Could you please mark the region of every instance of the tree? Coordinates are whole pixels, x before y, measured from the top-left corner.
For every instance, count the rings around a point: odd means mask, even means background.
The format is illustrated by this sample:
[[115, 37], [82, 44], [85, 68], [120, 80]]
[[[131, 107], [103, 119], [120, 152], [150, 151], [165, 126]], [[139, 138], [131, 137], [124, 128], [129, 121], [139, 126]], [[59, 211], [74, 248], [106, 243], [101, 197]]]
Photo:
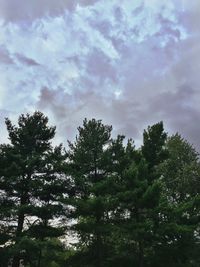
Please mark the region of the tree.
[[158, 224], [159, 208], [161, 200], [162, 185], [159, 180], [154, 180], [149, 185], [149, 171], [148, 164], [139, 151], [138, 152], [137, 160], [133, 160], [132, 164], [130, 164], [128, 168], [124, 170], [123, 179], [121, 185], [121, 191], [118, 195], [118, 201], [121, 212], [119, 222], [119, 239], [118, 257], [116, 260], [116, 264], [120, 259], [122, 265], [129, 266], [140, 266], [138, 267], [148, 266], [154, 254], [154, 246], [157, 241], [156, 229]]
[[176, 134], [167, 139], [167, 148], [169, 152], [169, 157], [161, 166], [162, 175], [165, 182], [172, 201], [175, 202], [180, 202], [192, 196], [194, 196], [200, 192], [200, 169], [199, 156], [197, 152], [192, 145], [191, 145], [184, 139], [178, 134]]
[[[154, 247], [158, 240], [157, 233], [157, 229], [159, 222], [159, 208], [162, 198], [162, 185], [160, 180], [160, 176], [157, 172], [157, 168], [161, 162], [163, 162], [167, 155], [165, 148], [166, 135], [162, 122], [149, 127], [144, 132], [144, 142], [142, 147], [135, 152], [133, 147], [129, 142], [126, 151], [133, 151], [128, 157], [129, 158], [128, 163], [123, 170], [121, 182], [120, 184], [121, 188], [117, 195], [118, 199], [119, 211], [117, 215], [119, 219], [118, 226], [119, 230], [118, 231], [119, 236], [118, 241], [118, 256], [116, 259], [115, 265], [119, 262], [126, 266], [137, 266], [141, 267], [150, 265], [155, 252]], [[127, 152], [125, 157], [127, 160]]]
[[[119, 157], [111, 147], [112, 142], [111, 137], [112, 126], [103, 125], [102, 122], [94, 119], [90, 120], [84, 119], [83, 126], [78, 128], [79, 133], [74, 144], [69, 143], [70, 147], [69, 154], [71, 172], [71, 176], [74, 182], [75, 188], [75, 195], [72, 201], [74, 208], [73, 216], [77, 221], [73, 229], [78, 233], [79, 243], [79, 253], [76, 253], [75, 257], [77, 261], [81, 262], [81, 266], [98, 266], [96, 267], [106, 266], [110, 247], [109, 240], [109, 235], [112, 228], [112, 224], [110, 218], [113, 204], [111, 200], [111, 196], [116, 175], [116, 169], [117, 161]], [[122, 141], [124, 137], [118, 137], [118, 142], [116, 142], [116, 147]]]
[[0, 194], [0, 259], [1, 259], [0, 263], [0, 267], [8, 266], [7, 265], [7, 264], [9, 260], [9, 256], [8, 249], [6, 245], [9, 240], [9, 235], [10, 229], [9, 222], [11, 219], [11, 215], [9, 212], [12, 207], [13, 203], [12, 201], [7, 200], [7, 199], [3, 191], [1, 189]]
[[[10, 232], [9, 241], [12, 245], [13, 260], [12, 267], [18, 267], [21, 256], [21, 249], [19, 245], [25, 234], [33, 238], [39, 230], [45, 237], [53, 235], [51, 231], [53, 227], [49, 225], [49, 220], [54, 218], [58, 214], [61, 207], [57, 202], [59, 195], [63, 193], [62, 185], [60, 177], [62, 170], [61, 166], [65, 157], [61, 146], [57, 148], [53, 149], [51, 142], [55, 135], [55, 127], [48, 127], [48, 118], [40, 112], [36, 111], [33, 115], [23, 114], [18, 118], [18, 126], [13, 125], [9, 119], [5, 119], [10, 141], [8, 145], [3, 144], [0, 148], [0, 187], [7, 201], [12, 202], [12, 206], [8, 208], [11, 219], [9, 224]], [[44, 234], [44, 229], [49, 232]], [[33, 215], [37, 217], [33, 220]]]
[[[8, 118], [6, 122], [10, 143], [0, 145], [0, 267], [6, 267], [9, 259], [13, 259], [12, 267], [19, 267], [19, 262], [22, 258], [26, 267], [64, 267], [110, 267], [121, 266], [128, 267], [132, 266], [145, 267], [196, 267], [200, 265], [199, 251], [200, 247], [200, 194], [200, 167], [199, 156], [195, 149], [178, 134], [167, 138], [162, 121], [146, 129], [143, 135], [143, 144], [140, 149], [136, 149], [132, 140], [128, 140], [126, 145], [124, 135], [118, 135], [115, 139], [111, 138], [112, 127], [104, 124], [99, 120], [84, 120], [82, 126], [78, 128], [78, 135], [73, 143], [69, 142], [68, 153], [61, 145], [53, 147], [51, 143], [55, 135], [55, 127], [48, 126], [48, 118], [38, 111], [32, 115], [28, 114], [20, 116], [16, 127]], [[60, 238], [67, 230], [76, 235], [75, 249], [64, 246]], [[70, 226], [65, 221], [72, 219]]]
[[166, 237], [162, 241], [162, 246], [158, 250], [166, 265], [163, 266], [198, 266], [200, 262], [199, 253], [199, 239], [200, 235], [199, 230], [200, 208], [200, 165], [198, 155], [193, 146], [192, 146], [178, 134], [176, 134], [168, 138], [166, 146], [170, 156], [159, 167], [162, 178], [165, 198], [167, 199], [167, 204], [165, 209], [162, 209], [163, 218], [164, 218], [160, 234]]
[[159, 178], [159, 176], [157, 176], [156, 167], [164, 161], [168, 157], [168, 153], [165, 147], [167, 136], [166, 132], [164, 132], [163, 122], [159, 122], [150, 127], [149, 125], [147, 130], [144, 130], [143, 137], [143, 145], [141, 149], [142, 153], [142, 154], [144, 158], [148, 164], [149, 174], [148, 179], [150, 183], [155, 179]]

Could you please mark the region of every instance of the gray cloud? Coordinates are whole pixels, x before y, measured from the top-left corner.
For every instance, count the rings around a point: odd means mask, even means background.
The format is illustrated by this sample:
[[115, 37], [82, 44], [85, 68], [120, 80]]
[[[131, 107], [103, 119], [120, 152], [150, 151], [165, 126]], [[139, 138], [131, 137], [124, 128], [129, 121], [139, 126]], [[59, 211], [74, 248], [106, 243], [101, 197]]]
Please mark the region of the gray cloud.
[[166, 92], [158, 95], [151, 103], [149, 108], [152, 114], [155, 114], [155, 117], [159, 117], [163, 119], [167, 124], [169, 128], [173, 130], [173, 132], [177, 131], [183, 135], [187, 139], [191, 142], [200, 150], [200, 126], [199, 122], [200, 114], [200, 110], [199, 106], [195, 106], [193, 105], [195, 97], [200, 101], [200, 94], [199, 89], [197, 90], [191, 89], [190, 85], [184, 84], [178, 88], [176, 92]]
[[[114, 134], [120, 133], [132, 138], [139, 142], [142, 136], [142, 131], [150, 124], [163, 120], [169, 133], [178, 131], [182, 134], [191, 142], [198, 146], [200, 131], [198, 120], [200, 114], [199, 105], [200, 96], [199, 92], [200, 88], [199, 76], [200, 68], [200, 38], [197, 26], [199, 22], [200, 14], [198, 5], [185, 3], [185, 10], [181, 11], [178, 1], [168, 1], [162, 5], [159, 1], [154, 1], [155, 7], [145, 5], [150, 1], [140, 1], [133, 7], [131, 2], [127, 0], [120, 4], [113, 1], [80, 1], [49, 0], [47, 6], [47, 0], [30, 2], [20, 1], [24, 3], [20, 8], [15, 6], [17, 1], [0, 1], [0, 7], [6, 3], [7, 13], [0, 11], [5, 19], [16, 23], [3, 25], [3, 29], [8, 37], [0, 56], [5, 64], [11, 64], [13, 59], [21, 64], [7, 69], [7, 86], [13, 85], [6, 90], [4, 99], [8, 99], [6, 105], [16, 113], [24, 110], [29, 111], [40, 109], [45, 112], [58, 127], [58, 141], [65, 141], [74, 138], [76, 129], [85, 117], [103, 119], [103, 122], [114, 126]], [[32, 21], [37, 18], [42, 18], [28, 27], [23, 22]], [[81, 4], [82, 8], [74, 8], [77, 3]], [[27, 66], [36, 66], [36, 68], [27, 68]], [[16, 8], [16, 13], [11, 11]], [[61, 16], [66, 9], [66, 14]], [[43, 17], [49, 15], [48, 19]], [[10, 97], [15, 94], [15, 98]]]
[[3, 64], [1, 63], [6, 64], [13, 64], [14, 62], [9, 52], [4, 46], [0, 46], [0, 63]]
[[10, 110], [2, 109], [0, 109], [0, 130], [1, 128], [0, 135], [0, 142], [2, 143], [6, 142], [4, 143], [8, 143], [8, 136], [6, 127], [5, 122], [5, 118], [8, 117], [12, 117], [10, 116], [14, 115]]
[[78, 4], [83, 6], [88, 5], [90, 5], [98, 1], [94, 0], [55, 0], [36, 0], [32, 1], [22, 0], [0, 0], [0, 17], [2, 17], [5, 21], [18, 22], [30, 22], [36, 19], [40, 18], [44, 16], [57, 16], [63, 14], [66, 10], [70, 10], [74, 9], [77, 5]]
[[30, 58], [28, 58], [25, 56], [21, 54], [16, 53], [15, 56], [19, 62], [27, 66], [38, 66], [41, 65], [34, 60]]
[[105, 99], [101, 94], [96, 91], [89, 90], [85, 92], [77, 91], [71, 94], [65, 93], [62, 89], [58, 89], [53, 91], [47, 88], [43, 88], [41, 92], [40, 98], [37, 107], [50, 115], [56, 123], [58, 127], [59, 135], [63, 136], [65, 141], [68, 139], [73, 139], [75, 135], [76, 128], [80, 125], [85, 117], [89, 118], [93, 118], [102, 119], [104, 123], [108, 124], [112, 124], [114, 127], [114, 135], [119, 134], [125, 134], [129, 137], [139, 138], [138, 123], [140, 119], [138, 115], [140, 112], [140, 108], [137, 103], [133, 101], [129, 101], [126, 99], [123, 100], [112, 97]]
[[85, 61], [86, 66], [86, 70], [90, 76], [97, 76], [98, 79], [98, 76], [101, 80], [110, 79], [115, 82], [117, 82], [117, 75], [115, 69], [115, 63], [113, 63], [113, 61], [101, 51], [96, 49], [92, 50], [86, 59], [86, 63]]

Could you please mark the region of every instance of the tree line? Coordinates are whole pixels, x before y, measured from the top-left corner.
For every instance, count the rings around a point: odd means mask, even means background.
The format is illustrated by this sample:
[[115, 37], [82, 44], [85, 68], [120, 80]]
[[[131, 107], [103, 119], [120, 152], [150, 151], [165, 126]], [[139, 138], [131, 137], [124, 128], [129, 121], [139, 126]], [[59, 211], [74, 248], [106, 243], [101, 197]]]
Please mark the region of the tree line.
[[19, 267], [22, 260], [25, 267], [133, 267], [200, 267], [200, 164], [198, 154], [194, 147], [178, 134], [168, 136], [164, 129], [162, 121], [149, 127], [143, 132], [143, 143], [140, 148], [136, 148], [132, 139], [126, 140], [122, 134], [112, 138], [112, 126], [104, 125], [100, 119], [84, 120], [82, 126], [78, 127], [78, 133], [74, 142], [68, 142], [67, 150], [63, 145], [53, 146], [51, 141], [55, 138], [56, 128], [49, 125], [48, 118], [42, 113], [37, 111], [32, 114], [23, 114], [19, 116], [17, 127], [9, 118], [5, 120], [9, 138], [9, 143], [0, 145], [0, 267]]

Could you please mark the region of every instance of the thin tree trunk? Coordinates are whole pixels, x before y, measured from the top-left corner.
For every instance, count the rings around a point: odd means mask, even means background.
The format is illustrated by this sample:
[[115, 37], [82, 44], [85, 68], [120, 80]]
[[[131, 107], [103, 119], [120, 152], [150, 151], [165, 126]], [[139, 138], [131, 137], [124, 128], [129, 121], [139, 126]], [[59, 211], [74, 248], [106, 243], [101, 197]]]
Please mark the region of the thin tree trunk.
[[141, 241], [139, 241], [139, 267], [143, 267], [144, 265], [144, 255], [143, 246]]
[[97, 258], [97, 263], [96, 267], [102, 267], [102, 250], [101, 252], [102, 248], [102, 243], [101, 236], [98, 232], [97, 237], [97, 256], [96, 254]]
[[[143, 267], [144, 265], [144, 252], [143, 243], [141, 239], [139, 238], [141, 237], [138, 237], [139, 241], [138, 239], [138, 244], [139, 256], [138, 254], [139, 258], [139, 266], [137, 267]], [[135, 209], [135, 214], [137, 222], [138, 224], [141, 221], [139, 208], [137, 206]], [[131, 216], [133, 216], [132, 213]]]
[[[21, 236], [23, 228], [25, 215], [24, 216], [24, 212], [19, 212], [18, 219], [18, 221], [16, 233], [16, 243], [18, 242], [18, 238]], [[12, 265], [12, 267], [19, 267], [20, 265], [20, 258], [19, 253], [16, 255], [14, 255]], [[26, 199], [27, 198], [23, 197], [21, 199], [21, 206], [25, 204], [26, 204]]]
[[37, 267], [40, 267], [42, 255], [42, 249], [40, 249], [39, 254], [38, 262]]

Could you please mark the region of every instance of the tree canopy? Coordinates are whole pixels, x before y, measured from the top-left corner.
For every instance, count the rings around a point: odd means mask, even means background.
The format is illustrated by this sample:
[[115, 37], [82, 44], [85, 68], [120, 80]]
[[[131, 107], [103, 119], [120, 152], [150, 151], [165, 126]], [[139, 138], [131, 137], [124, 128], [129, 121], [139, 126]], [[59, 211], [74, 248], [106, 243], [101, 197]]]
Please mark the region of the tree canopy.
[[199, 155], [193, 146], [178, 133], [169, 137], [164, 129], [163, 121], [146, 128], [143, 133], [143, 143], [140, 148], [136, 148], [132, 139], [128, 140], [122, 135], [112, 137], [112, 126], [103, 124], [102, 120], [90, 119], [84, 119], [82, 126], [78, 126], [78, 132], [74, 141], [69, 141], [67, 149], [61, 144], [57, 146], [52, 145], [56, 132], [56, 127], [49, 125], [48, 117], [38, 111], [31, 114], [21, 114], [16, 126], [7, 117], [5, 121], [10, 143], [0, 144], [0, 267], [7, 267], [10, 262], [13, 267], [19, 267], [22, 260], [25, 267], [112, 267], [116, 266], [157, 267], [195, 267], [200, 266], [200, 168]]

